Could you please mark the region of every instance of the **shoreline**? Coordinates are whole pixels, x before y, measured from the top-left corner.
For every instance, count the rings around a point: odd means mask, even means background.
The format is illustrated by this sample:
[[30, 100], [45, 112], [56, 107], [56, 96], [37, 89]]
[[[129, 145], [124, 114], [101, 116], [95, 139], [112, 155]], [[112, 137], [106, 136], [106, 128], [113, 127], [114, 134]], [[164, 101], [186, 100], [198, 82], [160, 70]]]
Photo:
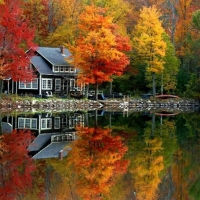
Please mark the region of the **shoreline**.
[[189, 110], [199, 110], [199, 106], [200, 106], [198, 102], [192, 99], [181, 98], [179, 99], [155, 100], [138, 98], [126, 100], [121, 99], [117, 99], [97, 100], [99, 101], [84, 99], [79, 99], [81, 100], [73, 99], [25, 99], [21, 98], [16, 100], [12, 99], [0, 99], [0, 111], [3, 112], [17, 111], [21, 112], [24, 111], [24, 112], [28, 111], [32, 112], [39, 111], [50, 111], [54, 112], [71, 111], [83, 111], [103, 109], [108, 110], [129, 110], [140, 111], [145, 110], [143, 111], [154, 110], [178, 110], [182, 111]]

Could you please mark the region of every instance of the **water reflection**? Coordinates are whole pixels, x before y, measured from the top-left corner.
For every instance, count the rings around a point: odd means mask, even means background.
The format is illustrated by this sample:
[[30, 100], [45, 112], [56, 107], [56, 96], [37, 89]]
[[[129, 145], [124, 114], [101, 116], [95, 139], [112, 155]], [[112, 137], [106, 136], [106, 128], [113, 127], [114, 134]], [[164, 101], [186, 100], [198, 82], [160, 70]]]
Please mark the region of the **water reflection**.
[[188, 199], [195, 200], [199, 198], [200, 189], [200, 155], [199, 136], [200, 126], [198, 113], [183, 113], [176, 115], [157, 115], [157, 111], [128, 113], [100, 110], [102, 111], [75, 112], [20, 114], [14, 116], [6, 115], [2, 117], [1, 129], [4, 134], [1, 136], [0, 149], [0, 158], [1, 171], [0, 180], [1, 184], [0, 189], [0, 199], [12, 199], [35, 200], [39, 199], [74, 200], [96, 200], [100, 199], [105, 200], [126, 200], [135, 199], [139, 200]]
[[111, 133], [111, 129], [107, 128], [95, 127], [93, 128], [85, 127], [83, 128], [78, 128], [78, 139], [73, 143], [72, 148], [69, 154], [69, 162], [73, 167], [73, 172], [76, 178], [76, 187], [77, 192], [81, 199], [103, 199], [103, 195], [104, 196], [108, 195], [110, 188], [116, 181], [118, 175], [126, 172], [128, 164], [128, 161], [123, 159], [124, 154], [127, 150], [127, 148], [124, 144], [120, 136], [115, 136]]
[[1, 147], [0, 158], [0, 195], [1, 199], [10, 200], [18, 198], [22, 198], [26, 193], [32, 186], [32, 178], [33, 180], [32, 173], [36, 170], [35, 165], [32, 159], [28, 155], [27, 148], [31, 140], [32, 135], [30, 131], [19, 131], [13, 130], [9, 135], [5, 134], [1, 136], [0, 147]]

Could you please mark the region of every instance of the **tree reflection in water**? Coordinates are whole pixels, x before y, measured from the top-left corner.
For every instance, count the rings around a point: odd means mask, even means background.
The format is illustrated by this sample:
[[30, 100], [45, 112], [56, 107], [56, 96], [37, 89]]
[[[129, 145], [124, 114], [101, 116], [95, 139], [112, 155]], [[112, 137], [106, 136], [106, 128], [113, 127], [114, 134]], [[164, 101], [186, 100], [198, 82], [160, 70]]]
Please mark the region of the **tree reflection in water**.
[[[32, 137], [30, 131], [15, 131], [10, 134], [5, 134], [0, 137], [0, 199], [5, 200], [46, 200], [54, 199], [61, 200], [96, 200], [100, 199], [105, 200], [127, 200], [131, 199], [136, 200], [163, 200], [166, 196], [170, 199], [198, 199], [199, 195], [200, 175], [199, 142], [200, 134], [199, 113], [195, 114], [181, 114], [174, 116], [162, 117], [149, 114], [144, 116], [137, 113], [129, 114], [128, 118], [122, 115], [105, 115], [98, 115], [98, 124], [96, 118], [89, 118], [87, 126], [94, 126], [94, 128], [84, 127], [77, 130], [77, 137], [73, 144], [70, 142], [66, 148], [69, 154], [60, 161], [58, 157], [54, 158], [37, 159], [33, 161], [28, 155], [26, 148]], [[112, 116], [112, 130], [107, 128], [109, 123]], [[52, 133], [51, 129], [48, 133]]]
[[20, 131], [15, 130], [9, 134], [4, 134], [1, 136], [0, 147], [0, 184], [0, 199], [5, 200], [11, 200], [21, 198], [26, 194], [27, 190], [31, 188], [32, 184], [32, 174], [36, 169], [32, 159], [28, 156], [27, 146], [31, 143], [32, 135], [30, 131], [24, 130], [25, 131], [20, 130]]
[[106, 129], [98, 127], [90, 128], [86, 127], [84, 128], [78, 128], [78, 140], [73, 143], [72, 149], [69, 154], [69, 163], [75, 168], [73, 168], [76, 178], [77, 192], [82, 199], [89, 199], [87, 200], [96, 199], [94, 200], [101, 199], [105, 195], [109, 193], [110, 188], [115, 182], [117, 175], [121, 173], [125, 173], [128, 165], [128, 161], [123, 159], [124, 155], [128, 148], [123, 144], [122, 138], [119, 136], [111, 136], [112, 129]]

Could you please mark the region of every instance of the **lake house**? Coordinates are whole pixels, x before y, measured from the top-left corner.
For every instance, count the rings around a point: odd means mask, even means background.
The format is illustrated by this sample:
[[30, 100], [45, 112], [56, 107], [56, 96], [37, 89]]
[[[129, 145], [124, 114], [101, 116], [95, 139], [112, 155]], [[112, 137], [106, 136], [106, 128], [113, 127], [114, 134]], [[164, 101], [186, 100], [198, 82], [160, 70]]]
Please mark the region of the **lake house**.
[[80, 126], [84, 127], [85, 119], [85, 114], [80, 112], [64, 112], [51, 115], [53, 113], [38, 113], [27, 115], [29, 114], [21, 114], [17, 116], [11, 116], [9, 115], [2, 118], [1, 126], [0, 129], [1, 133], [7, 134], [11, 133], [14, 129], [23, 130], [29, 129], [33, 133], [35, 137], [28, 147], [29, 155], [34, 159], [57, 158], [61, 159], [67, 155], [70, 148], [67, 146], [77, 138], [76, 133], [76, 126]]
[[3, 92], [6, 94], [10, 94], [10, 93], [14, 94], [23, 95], [27, 94], [28, 95], [32, 95], [40, 97], [45, 97], [54, 95], [63, 96], [69, 96], [71, 92], [77, 91], [81, 91], [81, 87], [77, 87], [77, 80], [78, 70], [68, 62], [67, 63], [67, 58], [69, 58], [71, 54], [68, 50], [62, 46], [62, 47], [58, 48], [50, 47], [40, 47], [34, 52], [34, 56], [30, 60], [30, 65], [36, 74], [36, 78], [30, 82], [25, 83], [20, 81], [14, 82], [10, 79], [6, 79], [4, 84], [4, 88]]

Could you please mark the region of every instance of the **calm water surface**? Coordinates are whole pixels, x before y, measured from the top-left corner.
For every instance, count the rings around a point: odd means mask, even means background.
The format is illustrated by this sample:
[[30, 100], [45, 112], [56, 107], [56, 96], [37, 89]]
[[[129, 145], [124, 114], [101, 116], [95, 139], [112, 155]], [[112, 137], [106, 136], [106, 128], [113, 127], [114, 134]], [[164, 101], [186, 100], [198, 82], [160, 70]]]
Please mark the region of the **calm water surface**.
[[1, 114], [2, 125], [1, 128], [3, 135], [0, 142], [0, 199], [5, 200], [88, 200], [180, 200], [200, 200], [200, 116], [198, 112], [192, 112], [165, 116], [161, 116], [157, 113], [153, 112], [107, 111], [100, 110], [98, 111], [51, 113], [17, 114], [13, 115], [9, 114]]

